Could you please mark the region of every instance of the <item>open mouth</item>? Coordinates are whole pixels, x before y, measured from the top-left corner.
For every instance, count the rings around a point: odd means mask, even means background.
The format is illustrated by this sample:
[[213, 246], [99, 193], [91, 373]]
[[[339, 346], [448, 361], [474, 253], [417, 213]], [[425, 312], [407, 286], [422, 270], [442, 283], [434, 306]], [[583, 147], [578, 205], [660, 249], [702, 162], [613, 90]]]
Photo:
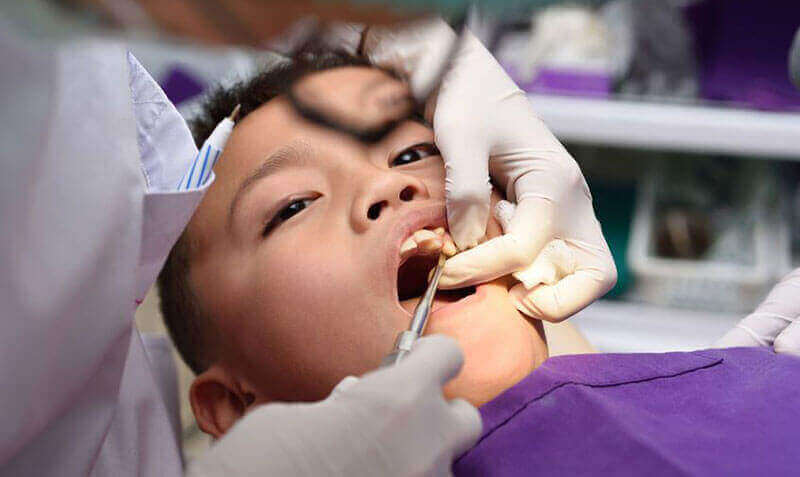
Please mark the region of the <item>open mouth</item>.
[[427, 277], [432, 269], [436, 266], [438, 259], [438, 255], [416, 255], [409, 258], [399, 267], [397, 277], [397, 283], [398, 299], [401, 301], [421, 297], [427, 287], [428, 283]]
[[[421, 247], [413, 250], [402, 260], [397, 273], [397, 288], [398, 300], [402, 303], [412, 299], [415, 305], [424, 293], [428, 285], [428, 278], [431, 271], [436, 266], [440, 252], [434, 248], [427, 248]], [[462, 289], [452, 290], [438, 290], [436, 296], [436, 302], [454, 302], [466, 297], [475, 293], [475, 287], [467, 287]]]

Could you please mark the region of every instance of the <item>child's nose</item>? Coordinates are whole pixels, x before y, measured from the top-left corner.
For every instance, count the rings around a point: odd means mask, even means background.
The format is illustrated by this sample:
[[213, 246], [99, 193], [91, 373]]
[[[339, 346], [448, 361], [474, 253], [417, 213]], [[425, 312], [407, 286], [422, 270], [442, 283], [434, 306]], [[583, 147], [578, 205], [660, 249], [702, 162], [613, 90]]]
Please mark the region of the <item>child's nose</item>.
[[430, 197], [424, 183], [412, 176], [393, 172], [387, 172], [368, 179], [361, 193], [354, 202], [353, 215], [354, 226], [360, 231], [366, 230], [372, 224], [379, 221], [392, 211], [396, 211], [406, 203]]
[[[384, 208], [388, 206], [389, 202], [386, 200], [382, 200], [374, 203], [367, 209], [367, 218], [370, 220], [377, 220], [380, 216]], [[400, 201], [405, 202], [411, 201], [417, 193], [413, 186], [407, 186], [401, 190], [398, 196]]]

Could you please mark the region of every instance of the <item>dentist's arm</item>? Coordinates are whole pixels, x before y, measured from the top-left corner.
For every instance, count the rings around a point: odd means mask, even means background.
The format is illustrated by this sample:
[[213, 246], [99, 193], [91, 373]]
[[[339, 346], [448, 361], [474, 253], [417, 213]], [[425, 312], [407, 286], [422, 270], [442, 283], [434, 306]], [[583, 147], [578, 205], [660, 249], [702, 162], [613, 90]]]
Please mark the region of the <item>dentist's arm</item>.
[[[441, 288], [458, 288], [515, 272], [521, 283], [512, 292], [518, 309], [529, 316], [550, 321], [562, 321], [608, 292], [616, 282], [616, 268], [593, 209], [591, 196], [579, 166], [533, 111], [526, 95], [513, 82], [477, 38], [467, 31], [435, 98], [430, 98], [425, 115], [432, 120], [436, 142], [445, 160], [448, 225], [459, 249], [470, 249], [447, 261], [440, 284]], [[436, 74], [439, 60], [457, 36], [443, 21], [434, 21], [406, 32], [372, 27], [365, 32], [364, 52], [374, 63], [390, 67], [406, 75], [415, 94], [424, 91]], [[517, 207], [510, 209], [504, 235], [478, 245], [478, 241], [484, 234], [489, 213], [490, 175]], [[553, 239], [559, 239], [559, 253], [540, 258], [540, 254]], [[556, 255], [564, 261], [554, 266], [550, 258]]]
[[462, 366], [462, 354], [454, 340], [441, 336], [429, 336], [419, 340], [407, 359], [394, 367], [377, 370], [359, 379], [351, 377], [344, 379], [326, 400], [317, 403], [301, 404], [280, 403], [264, 405], [249, 413], [189, 469], [189, 477], [279, 475], [306, 476], [350, 476], [354, 475], [407, 476], [411, 475], [450, 476], [452, 461], [475, 443], [481, 431], [481, 419], [476, 409], [464, 400], [446, 401], [442, 394], [441, 387], [456, 375]]
[[[60, 46], [40, 44], [16, 35], [13, 28], [0, 21], [0, 60], [5, 65], [0, 71], [0, 139], [5, 147], [0, 159], [0, 303], [3, 309], [0, 336], [0, 373], [6, 380], [0, 391], [0, 406], [3, 416], [0, 431], [0, 475], [39, 474], [88, 475], [112, 421], [132, 331], [135, 277], [141, 234], [143, 181], [139, 163], [125, 50], [112, 41], [65, 42]], [[70, 438], [63, 446], [55, 446], [64, 435]]]

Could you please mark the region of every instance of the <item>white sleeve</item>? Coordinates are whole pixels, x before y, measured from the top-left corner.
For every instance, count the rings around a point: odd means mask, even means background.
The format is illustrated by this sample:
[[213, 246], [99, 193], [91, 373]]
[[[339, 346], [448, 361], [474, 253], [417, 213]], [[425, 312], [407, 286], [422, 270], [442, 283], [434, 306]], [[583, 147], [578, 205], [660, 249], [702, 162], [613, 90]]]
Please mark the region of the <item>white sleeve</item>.
[[0, 126], [0, 141], [4, 149], [0, 157], [0, 302], [2, 313], [0, 337], [0, 374], [5, 382], [0, 388], [0, 476], [22, 469], [28, 475], [43, 475], [35, 470], [46, 461], [59, 464], [60, 475], [86, 475], [111, 421], [131, 334], [136, 267], [141, 243], [144, 181], [139, 164], [125, 50], [108, 42], [75, 44], [59, 49], [34, 49], [0, 27]]
[[0, 375], [7, 381], [0, 388], [0, 474], [49, 475], [87, 475], [106, 439], [119, 398], [120, 381], [126, 365], [136, 302], [153, 282], [169, 250], [185, 226], [208, 186], [180, 193], [173, 190], [197, 152], [186, 124], [152, 78], [123, 47], [107, 40], [74, 42], [60, 48], [34, 47], [0, 27], [0, 141], [4, 148], [0, 161], [0, 303], [3, 311], [0, 335]]

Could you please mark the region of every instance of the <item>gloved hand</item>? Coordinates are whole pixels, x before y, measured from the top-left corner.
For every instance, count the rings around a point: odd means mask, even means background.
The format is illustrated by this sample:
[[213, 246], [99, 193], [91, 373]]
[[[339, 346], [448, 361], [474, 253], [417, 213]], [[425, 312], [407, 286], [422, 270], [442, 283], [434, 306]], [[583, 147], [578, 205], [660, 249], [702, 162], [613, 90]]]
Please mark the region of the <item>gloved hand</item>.
[[[459, 288], [516, 272], [522, 283], [512, 291], [518, 309], [531, 317], [551, 321], [563, 320], [608, 292], [616, 282], [616, 268], [593, 209], [591, 195], [578, 165], [535, 114], [526, 96], [513, 82], [477, 38], [467, 32], [436, 95], [426, 104], [426, 115], [433, 125], [436, 143], [442, 152], [446, 169], [447, 214], [450, 232], [460, 249], [471, 249], [447, 260], [440, 283], [441, 288]], [[366, 30], [363, 51], [373, 63], [393, 69], [407, 76], [415, 94], [425, 91], [438, 71], [438, 66], [456, 37], [448, 25], [439, 20], [406, 31], [375, 27]], [[478, 240], [484, 235], [489, 214], [490, 174], [505, 191], [508, 199], [518, 204], [506, 222], [505, 234], [477, 246]], [[535, 262], [543, 248], [554, 239], [560, 239], [558, 256], [567, 260], [557, 281], [544, 281]]]
[[718, 348], [745, 346], [773, 346], [776, 352], [800, 356], [800, 267], [782, 279], [770, 292], [767, 297], [754, 312], [743, 319], [713, 345]]
[[374, 371], [359, 379], [349, 377], [342, 381], [326, 400], [309, 404], [269, 404], [258, 408], [248, 414], [190, 468], [189, 476], [262, 476], [266, 475], [327, 476], [373, 475], [377, 476], [450, 475], [452, 460], [473, 445], [481, 433], [481, 418], [473, 406], [462, 400], [445, 401], [441, 387], [457, 374], [463, 363], [462, 353], [454, 340], [441, 336], [429, 336], [419, 340], [408, 357], [397, 366]]

